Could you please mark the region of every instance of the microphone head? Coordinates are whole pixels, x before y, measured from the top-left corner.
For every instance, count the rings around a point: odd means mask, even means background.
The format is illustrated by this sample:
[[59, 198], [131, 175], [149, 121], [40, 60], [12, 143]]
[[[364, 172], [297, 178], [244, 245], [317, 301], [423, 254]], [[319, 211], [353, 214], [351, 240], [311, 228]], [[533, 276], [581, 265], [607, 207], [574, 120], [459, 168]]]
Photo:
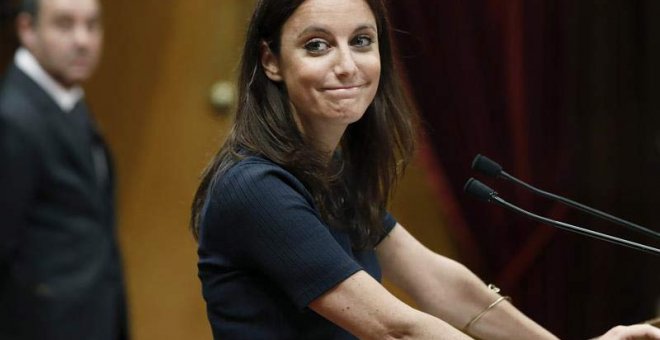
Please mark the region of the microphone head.
[[472, 169], [473, 169], [491, 177], [498, 177], [502, 173], [503, 169], [499, 164], [488, 158], [479, 154], [477, 154], [472, 163]]
[[481, 182], [471, 177], [466, 183], [464, 187], [464, 191], [469, 194], [474, 196], [479, 199], [485, 201], [490, 202], [494, 196], [497, 196], [497, 192]]

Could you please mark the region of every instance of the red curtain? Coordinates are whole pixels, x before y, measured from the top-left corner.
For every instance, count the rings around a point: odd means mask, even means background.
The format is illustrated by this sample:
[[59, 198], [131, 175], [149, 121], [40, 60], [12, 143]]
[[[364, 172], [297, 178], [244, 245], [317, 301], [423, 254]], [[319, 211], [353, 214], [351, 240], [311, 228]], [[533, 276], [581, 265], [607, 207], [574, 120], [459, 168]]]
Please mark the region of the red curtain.
[[[497, 181], [475, 174], [470, 168], [472, 159], [478, 152], [498, 161], [508, 172], [543, 189], [591, 203], [601, 203], [598, 208], [617, 213], [617, 206], [594, 198], [600, 191], [595, 180], [621, 176], [610, 163], [592, 155], [632, 160], [601, 132], [599, 108], [612, 106], [613, 123], [625, 124], [631, 113], [615, 109], [625, 101], [617, 78], [608, 67], [593, 67], [609, 61], [636, 74], [630, 81], [644, 91], [635, 91], [640, 97], [656, 88], [645, 72], [653, 69], [650, 39], [630, 45], [629, 39], [638, 39], [638, 34], [655, 32], [655, 27], [636, 27], [641, 23], [652, 23], [652, 13], [660, 14], [660, 7], [651, 3], [612, 1], [523, 0], [445, 1], [406, 0], [389, 2], [402, 67], [422, 118], [431, 174], [435, 174], [447, 189], [439, 203], [459, 220], [453, 231], [463, 259], [485, 280], [500, 285], [506, 293], [513, 295], [519, 308], [563, 338], [584, 338], [597, 335], [614, 324], [638, 322], [653, 316], [654, 299], [660, 296], [660, 285], [640, 284], [631, 280], [608, 280], [625, 265], [631, 275], [639, 275], [660, 266], [656, 259], [544, 226], [494, 206], [479, 202], [463, 194], [462, 185], [473, 175], [495, 188], [504, 198], [525, 208], [552, 218], [602, 227], [599, 223], [503, 181]], [[641, 125], [657, 123], [658, 119], [649, 118], [652, 111], [660, 107], [655, 102], [637, 113], [639, 125], [618, 134], [639, 142]], [[653, 198], [639, 196], [635, 220], [643, 224], [652, 208]], [[646, 169], [654, 187], [660, 188], [660, 183], [649, 174], [659, 170], [660, 157], [637, 161], [637, 166]], [[615, 302], [610, 296], [622, 292], [628, 294]], [[645, 277], [652, 282], [660, 282], [655, 272]], [[601, 302], [608, 299], [613, 303], [608, 311]], [[614, 84], [604, 90], [597, 80]], [[629, 65], [642, 62], [648, 63], [633, 70]], [[633, 192], [634, 184], [621, 189]], [[636, 261], [635, 266], [626, 265], [624, 261]], [[631, 294], [633, 287], [639, 288], [637, 294]]]

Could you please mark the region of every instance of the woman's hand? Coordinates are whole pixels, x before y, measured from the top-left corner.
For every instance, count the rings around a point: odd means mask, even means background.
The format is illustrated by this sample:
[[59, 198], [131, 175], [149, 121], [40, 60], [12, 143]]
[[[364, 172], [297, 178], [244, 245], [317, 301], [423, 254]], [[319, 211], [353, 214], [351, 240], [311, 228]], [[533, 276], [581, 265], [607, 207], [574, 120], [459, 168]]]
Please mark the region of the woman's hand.
[[636, 324], [638, 325], [624, 326], [617, 326], [611, 329], [606, 333], [599, 337], [593, 340], [613, 340], [636, 339], [656, 339], [660, 340], [660, 329], [650, 325], [646, 324]]

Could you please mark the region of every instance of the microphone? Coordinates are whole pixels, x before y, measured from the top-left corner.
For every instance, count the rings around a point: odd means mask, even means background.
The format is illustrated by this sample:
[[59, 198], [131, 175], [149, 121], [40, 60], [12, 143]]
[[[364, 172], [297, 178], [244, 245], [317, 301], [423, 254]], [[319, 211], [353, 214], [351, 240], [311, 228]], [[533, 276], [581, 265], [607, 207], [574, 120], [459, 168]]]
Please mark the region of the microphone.
[[545, 224], [593, 238], [623, 246], [640, 251], [660, 256], [660, 249], [612, 236], [608, 234], [602, 233], [585, 228], [554, 220], [532, 213], [502, 199], [497, 192], [481, 182], [471, 177], [466, 183], [464, 187], [465, 192], [481, 200], [501, 206], [510, 210], [521, 214], [527, 217]]
[[502, 166], [485, 156], [477, 154], [472, 163], [472, 168], [490, 177], [507, 179], [539, 195], [577, 209], [592, 215], [627, 228], [642, 234], [660, 239], [660, 233], [626, 220], [620, 218], [561, 196], [539, 189], [509, 174], [503, 170]]

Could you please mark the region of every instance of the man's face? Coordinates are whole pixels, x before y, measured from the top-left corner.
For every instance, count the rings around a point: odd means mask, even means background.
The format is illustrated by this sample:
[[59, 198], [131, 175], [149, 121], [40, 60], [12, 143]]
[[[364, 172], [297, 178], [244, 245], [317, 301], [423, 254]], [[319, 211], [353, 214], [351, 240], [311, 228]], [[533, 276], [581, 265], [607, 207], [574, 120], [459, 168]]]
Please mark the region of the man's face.
[[35, 57], [43, 68], [54, 78], [65, 87], [77, 85], [89, 78], [93, 72], [100, 58], [102, 47], [103, 31], [98, 0], [40, 0], [37, 18], [22, 18], [27, 22], [22, 24], [19, 18], [19, 33], [22, 43]]

